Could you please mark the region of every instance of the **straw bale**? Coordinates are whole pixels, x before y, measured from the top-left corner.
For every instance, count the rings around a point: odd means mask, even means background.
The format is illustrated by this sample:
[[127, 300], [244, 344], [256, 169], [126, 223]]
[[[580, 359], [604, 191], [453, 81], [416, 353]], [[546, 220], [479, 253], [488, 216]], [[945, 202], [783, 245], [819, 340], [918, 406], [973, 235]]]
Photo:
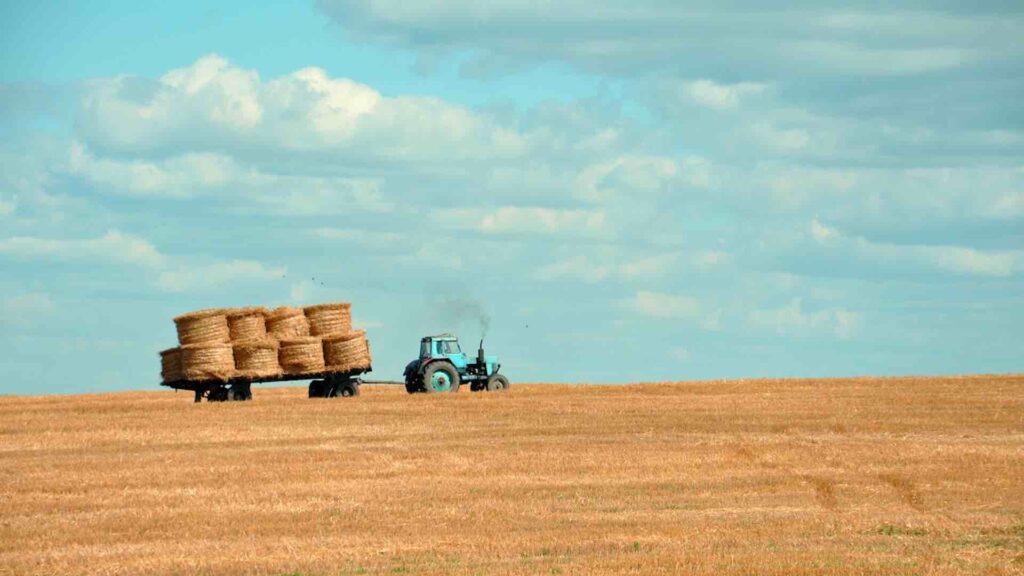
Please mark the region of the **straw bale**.
[[226, 343], [214, 343], [212, 344], [202, 344], [186, 345], [181, 347], [181, 357], [182, 373], [187, 380], [219, 380], [226, 381], [231, 377], [234, 371], [234, 362], [232, 346]]
[[174, 318], [180, 344], [184, 345], [228, 342], [231, 338], [224, 309], [206, 309], [192, 312]]
[[163, 382], [175, 382], [183, 379], [181, 359], [181, 348], [175, 347], [160, 352], [161, 360], [161, 374]]
[[304, 337], [309, 337], [309, 324], [301, 308], [291, 307], [278, 307], [269, 313], [266, 317], [266, 329], [269, 335], [279, 340]]
[[349, 333], [352, 329], [351, 318], [351, 304], [346, 302], [319, 304], [305, 307], [304, 312], [309, 322], [310, 334], [314, 336], [320, 336]]
[[252, 340], [260, 340], [267, 337], [266, 320], [267, 310], [262, 307], [247, 307], [230, 310], [226, 315], [231, 340], [237, 342]]
[[299, 374], [323, 372], [325, 367], [322, 342], [319, 337], [300, 337], [280, 340], [279, 363], [286, 374]]
[[278, 361], [279, 345], [276, 340], [266, 338], [260, 339], [233, 342], [233, 351], [235, 372], [236, 376], [251, 378], [259, 378], [275, 376], [282, 374], [282, 370]]
[[365, 331], [359, 330], [348, 334], [326, 337], [323, 341], [324, 356], [327, 370], [341, 372], [349, 372], [361, 369], [370, 369], [372, 360], [368, 342], [365, 337]]

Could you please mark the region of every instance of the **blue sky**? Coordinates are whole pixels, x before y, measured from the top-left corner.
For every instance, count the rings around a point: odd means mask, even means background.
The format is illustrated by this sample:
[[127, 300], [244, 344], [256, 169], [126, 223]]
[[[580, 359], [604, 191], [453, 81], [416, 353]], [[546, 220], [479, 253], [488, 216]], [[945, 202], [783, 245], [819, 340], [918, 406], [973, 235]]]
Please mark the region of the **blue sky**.
[[185, 2], [143, 7], [133, 2], [6, 2], [0, 9], [0, 331], [0, 393], [53, 393], [154, 388], [158, 382], [158, 351], [175, 344], [172, 316], [207, 306], [303, 304], [348, 299], [374, 345], [376, 378], [396, 378], [426, 332], [455, 331], [472, 343], [488, 318], [487, 341], [514, 381], [612, 382], [774, 376], [1020, 372], [1024, 347], [1024, 114], [1024, 9], [1017, 2], [985, 2], [967, 9], [953, 2], [791, 2], [784, 9], [759, 2], [591, 2], [327, 0], [304, 5]]

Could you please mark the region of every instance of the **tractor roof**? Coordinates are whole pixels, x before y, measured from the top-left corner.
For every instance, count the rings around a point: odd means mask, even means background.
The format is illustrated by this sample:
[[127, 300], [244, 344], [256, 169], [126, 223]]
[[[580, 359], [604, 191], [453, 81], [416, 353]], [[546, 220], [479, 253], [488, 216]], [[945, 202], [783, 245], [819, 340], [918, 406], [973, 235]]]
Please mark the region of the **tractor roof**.
[[431, 336], [427, 336], [423, 337], [421, 341], [436, 340], [457, 340], [457, 337], [449, 333], [442, 334]]

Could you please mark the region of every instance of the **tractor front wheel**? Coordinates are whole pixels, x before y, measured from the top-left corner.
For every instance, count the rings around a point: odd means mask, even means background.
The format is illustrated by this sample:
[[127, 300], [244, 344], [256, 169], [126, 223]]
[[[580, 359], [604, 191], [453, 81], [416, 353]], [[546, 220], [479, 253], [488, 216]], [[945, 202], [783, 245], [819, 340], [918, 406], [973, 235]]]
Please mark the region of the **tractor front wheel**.
[[504, 375], [498, 374], [493, 374], [488, 380], [486, 386], [486, 391], [507, 391], [510, 387], [510, 383]]
[[440, 393], [457, 391], [460, 384], [459, 375], [452, 365], [442, 362], [437, 362], [428, 366], [423, 376], [423, 390], [428, 393]]

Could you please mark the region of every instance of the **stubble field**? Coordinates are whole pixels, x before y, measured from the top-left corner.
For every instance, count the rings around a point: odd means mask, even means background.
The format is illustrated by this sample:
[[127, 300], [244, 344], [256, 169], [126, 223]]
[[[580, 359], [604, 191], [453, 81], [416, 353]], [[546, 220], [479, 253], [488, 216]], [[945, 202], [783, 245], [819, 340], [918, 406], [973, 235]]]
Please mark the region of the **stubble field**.
[[954, 378], [732, 381], [615, 386], [515, 385], [510, 392], [407, 396], [401, 388], [365, 387], [359, 399], [306, 399], [304, 388], [254, 388], [254, 402], [193, 405], [190, 394], [163, 391], [77, 396], [0, 398], [0, 573], [5, 574], [709, 574], [1024, 574], [1024, 375]]

